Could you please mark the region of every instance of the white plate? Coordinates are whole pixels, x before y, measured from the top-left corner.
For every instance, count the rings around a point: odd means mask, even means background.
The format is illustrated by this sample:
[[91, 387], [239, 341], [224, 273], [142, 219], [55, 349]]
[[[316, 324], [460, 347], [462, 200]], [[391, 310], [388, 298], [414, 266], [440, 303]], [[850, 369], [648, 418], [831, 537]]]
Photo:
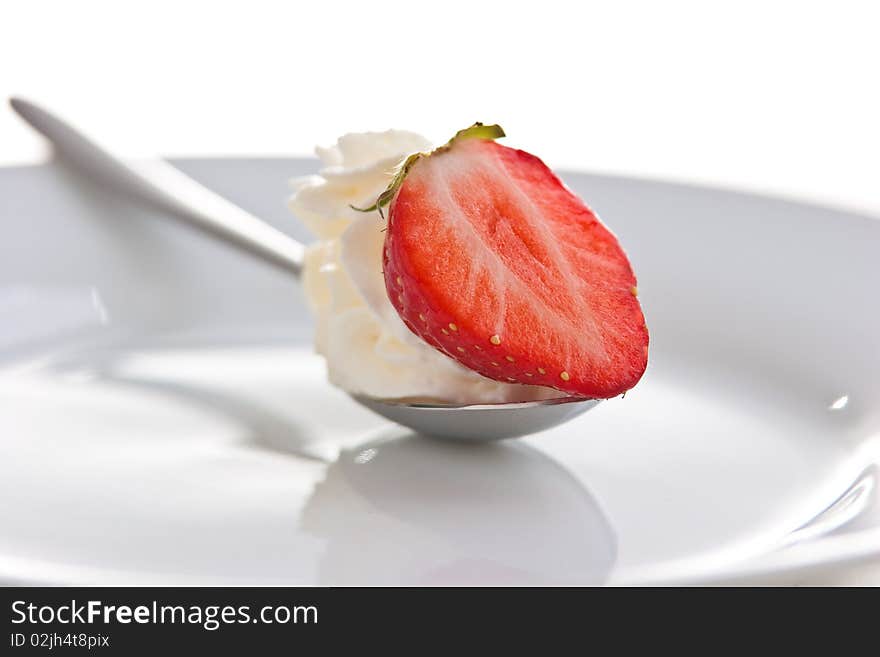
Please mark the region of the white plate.
[[[0, 169], [0, 537], [0, 575], [6, 582], [278, 584], [616, 583], [738, 581], [869, 556], [880, 548], [877, 527], [858, 515], [873, 502], [873, 470], [880, 433], [880, 221], [830, 210], [731, 192], [573, 173], [563, 177], [618, 233], [633, 261], [652, 338], [649, 373], [625, 399], [611, 400], [566, 426], [516, 442], [485, 446], [445, 444], [414, 437], [365, 411], [325, 382], [322, 362], [310, 353], [310, 323], [297, 284], [200, 237], [112, 199], [57, 166]], [[307, 237], [284, 207], [288, 177], [313, 171], [312, 160], [225, 160], [181, 161], [181, 168], [296, 237]]]

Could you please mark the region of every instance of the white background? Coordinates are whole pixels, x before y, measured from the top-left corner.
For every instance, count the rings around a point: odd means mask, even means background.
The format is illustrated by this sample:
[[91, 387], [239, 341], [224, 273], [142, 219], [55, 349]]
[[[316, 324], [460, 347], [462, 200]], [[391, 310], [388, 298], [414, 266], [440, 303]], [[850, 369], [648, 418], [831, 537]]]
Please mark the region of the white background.
[[[880, 146], [880, 40], [873, 2], [602, 2], [430, 2], [264, 2], [153, 2], [12, 0], [3, 4], [0, 26], [0, 95], [22, 94], [49, 105], [128, 155], [303, 154], [347, 131], [406, 126], [439, 141], [476, 120], [501, 123], [510, 135], [506, 143], [532, 150], [553, 165], [711, 183], [797, 196], [855, 208], [879, 210], [878, 157]], [[43, 144], [4, 107], [0, 111], [0, 164], [33, 161], [45, 156]]]

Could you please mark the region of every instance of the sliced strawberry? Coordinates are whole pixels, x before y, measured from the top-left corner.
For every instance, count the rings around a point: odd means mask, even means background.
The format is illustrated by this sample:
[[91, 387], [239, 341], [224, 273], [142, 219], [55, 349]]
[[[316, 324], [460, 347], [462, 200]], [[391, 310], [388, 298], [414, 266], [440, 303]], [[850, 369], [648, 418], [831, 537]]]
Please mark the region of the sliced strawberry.
[[412, 155], [376, 206], [389, 204], [388, 223], [384, 246], [384, 273], [387, 292], [400, 317], [415, 334], [470, 369], [494, 380], [552, 387], [577, 396], [605, 399], [625, 392], [639, 381], [647, 365], [648, 333], [636, 293], [636, 278], [618, 241], [589, 208], [565, 186], [538, 157], [491, 141], [504, 133], [498, 127], [476, 124], [433, 153]]

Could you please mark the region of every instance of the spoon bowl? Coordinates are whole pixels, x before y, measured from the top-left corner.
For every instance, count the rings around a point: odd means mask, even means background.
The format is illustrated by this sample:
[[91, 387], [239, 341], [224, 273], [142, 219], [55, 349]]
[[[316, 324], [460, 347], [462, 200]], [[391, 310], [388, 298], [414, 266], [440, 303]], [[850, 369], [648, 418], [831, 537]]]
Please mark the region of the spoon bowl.
[[351, 394], [354, 400], [374, 412], [396, 423], [406, 426], [423, 435], [466, 442], [483, 442], [520, 437], [548, 429], [568, 421], [595, 407], [601, 400], [566, 397], [515, 403], [456, 405], [450, 404], [409, 402], [376, 399]]

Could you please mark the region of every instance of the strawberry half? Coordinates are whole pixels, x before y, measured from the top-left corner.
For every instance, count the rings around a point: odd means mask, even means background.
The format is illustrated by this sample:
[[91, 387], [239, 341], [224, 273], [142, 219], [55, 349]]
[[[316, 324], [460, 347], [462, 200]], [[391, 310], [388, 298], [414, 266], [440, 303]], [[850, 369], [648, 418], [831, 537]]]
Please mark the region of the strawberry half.
[[608, 398], [625, 392], [637, 383], [647, 367], [648, 333], [637, 297], [636, 280], [629, 263], [616, 238], [581, 200], [536, 156], [498, 144], [493, 140], [504, 135], [500, 127], [477, 124], [458, 133], [450, 142], [432, 152], [414, 154], [404, 162], [392, 183], [369, 210], [389, 207], [384, 245], [384, 277], [389, 298], [407, 327], [426, 342], [484, 377], [504, 382], [547, 386], [584, 398]]

